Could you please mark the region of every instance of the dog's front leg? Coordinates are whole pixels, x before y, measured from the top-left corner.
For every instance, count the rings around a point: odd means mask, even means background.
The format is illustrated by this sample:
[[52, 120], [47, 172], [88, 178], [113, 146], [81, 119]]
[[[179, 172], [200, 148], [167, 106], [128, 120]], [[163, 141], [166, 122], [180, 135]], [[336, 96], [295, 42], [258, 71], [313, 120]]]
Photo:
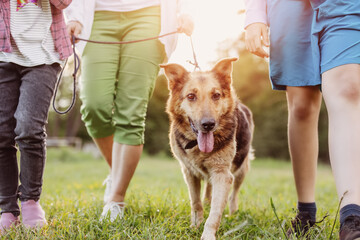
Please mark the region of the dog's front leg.
[[191, 203], [191, 227], [199, 227], [203, 220], [203, 209], [201, 200], [200, 196], [201, 188], [201, 179], [192, 174], [187, 168], [183, 167], [182, 170], [188, 187], [189, 195]]
[[219, 227], [223, 211], [226, 205], [227, 200], [233, 180], [233, 177], [229, 170], [225, 170], [221, 172], [217, 171], [211, 174], [210, 180], [212, 185], [212, 190], [211, 207], [209, 216], [206, 222], [204, 227], [204, 231], [201, 238], [203, 240], [211, 240], [216, 239], [215, 234]]
[[203, 201], [204, 204], [206, 204], [210, 205], [211, 203], [211, 195], [212, 187], [210, 182], [208, 181], [210, 180], [207, 180], [204, 188]]

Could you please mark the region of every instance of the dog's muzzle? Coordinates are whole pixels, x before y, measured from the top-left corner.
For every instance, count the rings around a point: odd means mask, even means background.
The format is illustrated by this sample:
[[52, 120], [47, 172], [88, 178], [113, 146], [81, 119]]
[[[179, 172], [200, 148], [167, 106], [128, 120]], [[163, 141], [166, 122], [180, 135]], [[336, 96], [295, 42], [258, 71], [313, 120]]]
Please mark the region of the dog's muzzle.
[[212, 131], [215, 127], [215, 120], [210, 118], [203, 118], [201, 121], [201, 125], [202, 131], [199, 131], [195, 126], [194, 122], [189, 118], [190, 125], [192, 130], [197, 136], [197, 140], [194, 140], [188, 143], [185, 147], [185, 149], [189, 149], [194, 147], [194, 146], [198, 145], [200, 151], [205, 153], [209, 153], [213, 150], [214, 146], [214, 136]]

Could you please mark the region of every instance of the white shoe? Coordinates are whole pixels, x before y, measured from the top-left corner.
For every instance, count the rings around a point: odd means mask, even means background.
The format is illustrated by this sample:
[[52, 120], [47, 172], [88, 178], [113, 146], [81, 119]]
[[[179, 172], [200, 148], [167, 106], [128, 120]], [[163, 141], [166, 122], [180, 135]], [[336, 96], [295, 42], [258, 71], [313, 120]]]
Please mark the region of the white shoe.
[[115, 202], [111, 201], [107, 203], [106, 203], [103, 209], [103, 211], [100, 218], [100, 222], [101, 222], [105, 219], [109, 218], [110, 221], [113, 222], [118, 218], [122, 219], [124, 215], [125, 202]]
[[110, 173], [105, 180], [104, 179], [103, 186], [105, 185], [105, 187], [104, 198], [103, 198], [105, 205], [110, 199], [111, 189], [112, 181]]

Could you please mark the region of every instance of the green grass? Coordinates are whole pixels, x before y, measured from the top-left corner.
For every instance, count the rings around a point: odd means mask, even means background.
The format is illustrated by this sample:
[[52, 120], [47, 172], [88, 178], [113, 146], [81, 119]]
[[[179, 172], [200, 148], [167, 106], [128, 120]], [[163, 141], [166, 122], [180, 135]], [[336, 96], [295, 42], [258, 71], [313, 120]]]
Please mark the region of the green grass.
[[[66, 148], [64, 149], [49, 149], [45, 172], [43, 192], [41, 202], [49, 222], [48, 227], [35, 231], [28, 231], [20, 227], [10, 231], [4, 235], [1, 239], [200, 239], [203, 228], [203, 224], [197, 229], [190, 228], [190, 208], [186, 185], [184, 181], [177, 161], [164, 157], [155, 157], [143, 156], [128, 191], [126, 199], [127, 205], [124, 219], [111, 223], [100, 223], [99, 218], [103, 204], [102, 200], [104, 188], [102, 182], [108, 174], [108, 168], [103, 160], [95, 159], [90, 155]], [[281, 224], [285, 228], [295, 214], [296, 202], [296, 196], [292, 174], [291, 165], [286, 162], [274, 161], [270, 159], [257, 159], [252, 162], [252, 167], [244, 182], [239, 194], [239, 211], [230, 217], [226, 207], [217, 235], [217, 239], [285, 239], [281, 228]], [[338, 204], [333, 178], [329, 167], [320, 165], [317, 182], [317, 192], [318, 220], [328, 213], [329, 216], [310, 233], [310, 239], [329, 239]], [[338, 223], [336, 223], [332, 238], [337, 240]], [[280, 223], [276, 218], [269, 199], [273, 201]], [[209, 207], [205, 207], [205, 218], [209, 213]]]

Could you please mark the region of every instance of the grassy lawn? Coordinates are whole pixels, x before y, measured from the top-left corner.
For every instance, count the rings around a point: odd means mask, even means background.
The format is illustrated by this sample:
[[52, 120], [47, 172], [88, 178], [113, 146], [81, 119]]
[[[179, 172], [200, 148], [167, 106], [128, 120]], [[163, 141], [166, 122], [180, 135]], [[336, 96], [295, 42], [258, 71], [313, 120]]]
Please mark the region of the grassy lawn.
[[[143, 156], [134, 177], [127, 194], [127, 206], [124, 219], [111, 223], [98, 223], [103, 204], [102, 200], [104, 188], [102, 182], [108, 174], [108, 169], [104, 160], [96, 159], [90, 155], [70, 149], [49, 149], [44, 182], [44, 187], [41, 201], [50, 225], [37, 231], [26, 231], [21, 226], [7, 233], [2, 239], [200, 239], [203, 228], [203, 223], [199, 229], [190, 229], [190, 207], [186, 187], [177, 161], [164, 157], [153, 157]], [[257, 159], [252, 162], [252, 167], [240, 191], [239, 211], [230, 217], [226, 208], [217, 236], [218, 239], [285, 239], [281, 229], [281, 224], [285, 228], [295, 214], [296, 202], [296, 196], [290, 163], [274, 161], [268, 159]], [[329, 239], [338, 206], [334, 181], [329, 167], [320, 165], [317, 183], [317, 192], [318, 220], [328, 213], [330, 215], [311, 232], [311, 239]], [[281, 223], [277, 221], [270, 203], [270, 197], [273, 201]], [[339, 225], [337, 221], [331, 238], [337, 239]], [[206, 207], [206, 218], [210, 207]]]

